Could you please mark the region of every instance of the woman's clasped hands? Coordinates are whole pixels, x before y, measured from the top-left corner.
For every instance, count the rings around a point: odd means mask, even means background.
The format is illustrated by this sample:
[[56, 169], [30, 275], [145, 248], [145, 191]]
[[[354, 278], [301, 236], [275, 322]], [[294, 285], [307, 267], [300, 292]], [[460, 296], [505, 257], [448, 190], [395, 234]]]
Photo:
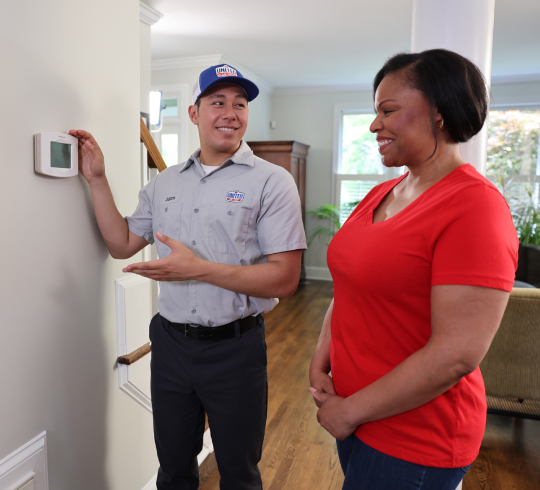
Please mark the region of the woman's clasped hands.
[[317, 415], [317, 419], [320, 425], [330, 433], [335, 438], [339, 440], [343, 440], [352, 434], [356, 430], [357, 426], [349, 421], [347, 399], [339, 396], [335, 392], [331, 393], [311, 387], [310, 388], [314, 400], [319, 409]]

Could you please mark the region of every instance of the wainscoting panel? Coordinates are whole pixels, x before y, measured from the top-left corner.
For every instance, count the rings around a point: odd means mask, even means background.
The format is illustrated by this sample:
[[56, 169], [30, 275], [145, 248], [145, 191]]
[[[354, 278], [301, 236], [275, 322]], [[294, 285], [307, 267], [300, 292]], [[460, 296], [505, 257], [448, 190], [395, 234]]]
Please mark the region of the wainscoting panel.
[[46, 431], [39, 435], [0, 461], [0, 490], [49, 490], [48, 479], [46, 445]]

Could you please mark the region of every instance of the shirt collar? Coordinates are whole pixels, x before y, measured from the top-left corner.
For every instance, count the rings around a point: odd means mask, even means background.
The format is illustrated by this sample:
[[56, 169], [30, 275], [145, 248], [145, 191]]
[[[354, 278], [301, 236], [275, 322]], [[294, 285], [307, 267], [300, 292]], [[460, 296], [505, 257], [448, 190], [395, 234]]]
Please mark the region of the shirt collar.
[[[239, 148], [235, 154], [231, 158], [224, 162], [225, 164], [229, 162], [233, 164], [238, 164], [253, 167], [255, 166], [255, 157], [253, 152], [244, 140], [242, 140]], [[196, 162], [200, 155], [200, 148], [198, 148], [190, 157], [185, 163], [179, 171], [182, 172], [188, 168], [194, 163]]]

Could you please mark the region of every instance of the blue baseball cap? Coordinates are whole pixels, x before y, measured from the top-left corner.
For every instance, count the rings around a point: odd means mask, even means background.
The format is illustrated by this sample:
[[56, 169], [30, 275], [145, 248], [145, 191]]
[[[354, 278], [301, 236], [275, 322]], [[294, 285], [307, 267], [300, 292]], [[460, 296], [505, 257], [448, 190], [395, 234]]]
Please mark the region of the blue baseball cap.
[[210, 88], [218, 84], [225, 83], [235, 84], [239, 86], [246, 92], [249, 103], [258, 96], [259, 90], [255, 83], [245, 78], [239, 71], [227, 64], [221, 64], [212, 66], [201, 72], [193, 88], [193, 103]]

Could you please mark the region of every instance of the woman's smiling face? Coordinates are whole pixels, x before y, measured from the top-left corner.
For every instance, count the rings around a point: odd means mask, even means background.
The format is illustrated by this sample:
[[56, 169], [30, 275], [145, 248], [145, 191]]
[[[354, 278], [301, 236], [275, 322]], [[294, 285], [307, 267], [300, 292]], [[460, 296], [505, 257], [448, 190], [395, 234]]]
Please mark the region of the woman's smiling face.
[[[377, 134], [377, 139], [383, 165], [390, 167], [412, 166], [424, 163], [433, 153], [435, 149], [435, 141], [430, 114], [430, 105], [422, 93], [411, 87], [405, 74], [398, 74], [385, 76], [378, 87], [375, 96], [375, 108], [377, 115], [370, 127], [370, 131]], [[441, 117], [435, 110], [435, 124], [439, 124]]]

